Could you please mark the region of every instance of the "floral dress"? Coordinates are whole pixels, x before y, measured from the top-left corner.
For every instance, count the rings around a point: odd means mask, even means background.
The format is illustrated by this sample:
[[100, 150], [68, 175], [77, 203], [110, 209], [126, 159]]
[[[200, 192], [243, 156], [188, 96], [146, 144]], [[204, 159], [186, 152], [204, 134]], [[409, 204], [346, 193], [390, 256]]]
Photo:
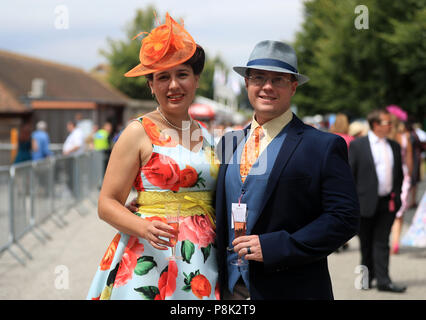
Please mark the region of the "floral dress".
[[418, 206], [415, 213], [410, 226], [400, 242], [404, 246], [417, 247], [422, 248], [426, 248], [426, 193], [425, 191]]
[[185, 148], [159, 129], [150, 119], [142, 117], [137, 119], [143, 126], [151, 140], [153, 147], [153, 152], [147, 164], [141, 168], [133, 184], [138, 193], [139, 210], [135, 213], [143, 219], [166, 221], [164, 214], [164, 204], [168, 202], [177, 202], [181, 204], [181, 211], [178, 241], [176, 245], [176, 255], [180, 259], [170, 260], [171, 250], [159, 250], [153, 247], [144, 239], [118, 232], [104, 254], [87, 295], [87, 299], [139, 299], [154, 300], [177, 299], [219, 299], [219, 295], [215, 240], [215, 226], [214, 211], [211, 205], [212, 196], [218, 171], [218, 163], [214, 155], [214, 140], [205, 128], [200, 126], [203, 138], [202, 148], [196, 153]]

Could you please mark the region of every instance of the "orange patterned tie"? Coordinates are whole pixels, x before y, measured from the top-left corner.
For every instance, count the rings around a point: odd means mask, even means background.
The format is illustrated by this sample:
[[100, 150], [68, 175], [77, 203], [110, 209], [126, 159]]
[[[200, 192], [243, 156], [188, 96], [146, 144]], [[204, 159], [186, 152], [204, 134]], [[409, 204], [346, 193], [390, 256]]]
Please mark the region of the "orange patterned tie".
[[259, 155], [260, 147], [260, 138], [263, 133], [262, 127], [258, 126], [254, 131], [252, 135], [245, 144], [243, 152], [241, 157], [240, 170], [240, 174], [243, 182], [244, 182], [251, 168], [257, 159]]

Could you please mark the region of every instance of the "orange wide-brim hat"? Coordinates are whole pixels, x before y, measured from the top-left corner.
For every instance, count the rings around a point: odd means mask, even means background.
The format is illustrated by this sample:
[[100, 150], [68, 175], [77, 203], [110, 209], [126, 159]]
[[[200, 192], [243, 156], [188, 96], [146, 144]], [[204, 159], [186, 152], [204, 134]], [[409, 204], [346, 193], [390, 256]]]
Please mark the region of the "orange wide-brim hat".
[[123, 75], [127, 77], [133, 77], [145, 75], [155, 72], [168, 69], [184, 62], [191, 58], [195, 52], [196, 48], [196, 44], [190, 34], [186, 31], [184, 27], [171, 18], [167, 12], [165, 24], [159, 26], [154, 29], [142, 40], [142, 44], [139, 56], [141, 63]]

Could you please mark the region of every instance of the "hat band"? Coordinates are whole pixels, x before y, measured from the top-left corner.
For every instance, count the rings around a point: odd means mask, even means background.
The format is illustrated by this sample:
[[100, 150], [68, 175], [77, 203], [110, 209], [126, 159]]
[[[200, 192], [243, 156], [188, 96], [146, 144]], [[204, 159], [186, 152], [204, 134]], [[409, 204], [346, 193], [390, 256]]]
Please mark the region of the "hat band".
[[247, 67], [250, 66], [254, 65], [271, 66], [279, 67], [290, 70], [291, 71], [295, 73], [298, 73], [297, 69], [285, 62], [276, 59], [272, 59], [266, 58], [268, 59], [258, 59], [252, 60], [247, 63]]

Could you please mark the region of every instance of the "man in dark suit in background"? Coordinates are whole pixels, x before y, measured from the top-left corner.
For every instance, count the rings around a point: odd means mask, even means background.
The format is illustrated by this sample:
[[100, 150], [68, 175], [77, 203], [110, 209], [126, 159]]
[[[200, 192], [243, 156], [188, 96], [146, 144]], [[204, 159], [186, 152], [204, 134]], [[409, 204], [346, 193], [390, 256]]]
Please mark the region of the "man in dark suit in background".
[[[296, 55], [293, 48], [285, 43], [274, 41], [262, 41], [256, 45], [246, 66], [233, 69], [244, 77], [249, 99], [254, 109], [254, 116], [250, 126], [242, 130], [228, 133], [222, 138], [216, 150], [221, 162], [216, 191], [217, 247], [221, 296], [226, 299], [334, 299], [327, 261], [327, 257], [357, 233], [359, 224], [359, 207], [354, 182], [347, 159], [347, 145], [340, 136], [319, 131], [305, 124], [292, 113], [290, 107], [291, 97], [296, 93], [296, 87], [308, 81], [307, 77], [298, 73]], [[246, 235], [234, 239], [232, 211], [245, 210], [247, 216]], [[248, 260], [249, 266], [237, 266], [230, 263], [239, 256]], [[253, 166], [246, 166], [253, 160]]]
[[400, 146], [394, 141], [386, 138], [391, 128], [391, 116], [386, 110], [374, 110], [368, 116], [370, 130], [367, 136], [357, 139], [351, 143], [349, 150], [349, 160], [355, 180], [361, 211], [361, 219], [359, 236], [361, 252], [361, 264], [368, 268], [369, 282], [370, 288], [373, 278], [377, 279], [377, 287], [379, 291], [404, 292], [406, 288], [393, 283], [389, 276], [389, 236], [396, 213], [402, 204], [400, 196], [403, 177]]

